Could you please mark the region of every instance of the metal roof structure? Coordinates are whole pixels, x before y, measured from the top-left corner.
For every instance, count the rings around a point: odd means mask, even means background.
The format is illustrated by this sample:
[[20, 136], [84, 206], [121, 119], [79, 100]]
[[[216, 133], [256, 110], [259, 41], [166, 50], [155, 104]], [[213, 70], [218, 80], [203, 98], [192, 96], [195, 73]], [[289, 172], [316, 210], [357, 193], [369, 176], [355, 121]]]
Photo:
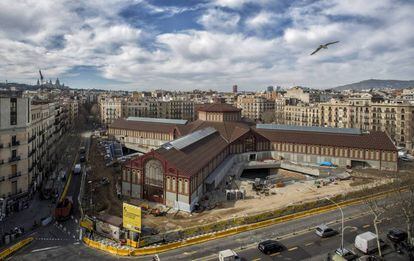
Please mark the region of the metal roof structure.
[[187, 124], [188, 121], [187, 120], [179, 119], [156, 118], [138, 117], [129, 117], [125, 120], [130, 121], [137, 121], [146, 122], [161, 123], [170, 124], [183, 125]]
[[217, 130], [211, 127], [207, 127], [207, 128], [202, 129], [177, 139], [167, 143], [163, 145], [164, 148], [169, 149], [174, 148], [178, 150], [180, 150], [206, 137], [216, 132], [217, 132]]
[[326, 133], [343, 134], [358, 135], [362, 134], [361, 130], [360, 129], [352, 128], [341, 128], [325, 127], [303, 126], [288, 125], [268, 124], [257, 124], [256, 127], [258, 129], [273, 130], [290, 131], [294, 131], [313, 132]]

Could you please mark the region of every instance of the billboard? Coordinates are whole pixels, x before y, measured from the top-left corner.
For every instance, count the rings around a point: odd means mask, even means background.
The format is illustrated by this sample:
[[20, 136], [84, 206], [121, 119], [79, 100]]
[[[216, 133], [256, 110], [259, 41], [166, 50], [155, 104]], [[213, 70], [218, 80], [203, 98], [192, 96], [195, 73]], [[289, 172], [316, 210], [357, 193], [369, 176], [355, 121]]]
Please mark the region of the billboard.
[[126, 229], [139, 233], [141, 233], [141, 208], [124, 202], [123, 205], [123, 227]]

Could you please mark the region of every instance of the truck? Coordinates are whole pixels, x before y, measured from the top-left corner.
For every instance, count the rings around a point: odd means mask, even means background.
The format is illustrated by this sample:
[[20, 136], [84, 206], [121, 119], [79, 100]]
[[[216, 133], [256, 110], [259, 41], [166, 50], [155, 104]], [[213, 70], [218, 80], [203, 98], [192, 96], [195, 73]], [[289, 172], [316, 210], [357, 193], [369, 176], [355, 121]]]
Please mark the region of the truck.
[[65, 197], [65, 198], [57, 203], [54, 213], [55, 219], [58, 221], [63, 221], [69, 219], [70, 215], [72, 214], [73, 206], [73, 201], [71, 197]]
[[356, 236], [355, 238], [355, 242], [354, 244], [356, 248], [366, 254], [373, 252], [378, 249], [377, 240], [377, 235], [369, 231], [364, 233], [363, 233]]
[[219, 252], [219, 261], [233, 261], [240, 260], [240, 259], [237, 253], [234, 251], [230, 249], [226, 249]]

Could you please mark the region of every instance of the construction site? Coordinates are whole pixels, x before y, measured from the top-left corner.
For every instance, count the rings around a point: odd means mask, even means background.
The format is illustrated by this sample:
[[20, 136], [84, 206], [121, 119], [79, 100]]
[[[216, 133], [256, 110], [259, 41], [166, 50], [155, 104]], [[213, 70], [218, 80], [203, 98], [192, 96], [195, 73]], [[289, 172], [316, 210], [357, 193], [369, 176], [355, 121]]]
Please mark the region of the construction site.
[[[85, 212], [92, 216], [111, 216], [122, 217], [122, 205], [124, 201], [142, 208], [143, 234], [152, 234], [163, 233], [188, 227], [206, 224], [228, 219], [244, 217], [297, 204], [300, 204], [355, 191], [368, 187], [376, 186], [390, 182], [387, 178], [378, 179], [379, 175], [385, 176], [381, 171], [373, 171], [369, 169], [348, 170], [329, 166], [318, 167], [318, 175], [307, 175], [300, 172], [286, 169], [287, 164], [275, 159], [270, 159], [263, 162], [266, 168], [255, 168], [257, 163], [251, 162], [249, 167], [241, 170], [239, 175], [229, 174], [215, 190], [208, 193], [201, 199], [195, 210], [191, 213], [180, 211], [165, 207], [164, 205], [144, 200], [129, 198], [121, 195], [121, 166], [123, 161], [129, 157], [118, 151], [116, 155], [111, 155], [110, 151], [114, 152], [120, 148], [104, 137], [93, 136], [91, 141], [88, 176], [85, 193], [89, 194], [89, 201]], [[295, 165], [290, 169], [301, 167]], [[315, 171], [315, 167], [309, 171]]]

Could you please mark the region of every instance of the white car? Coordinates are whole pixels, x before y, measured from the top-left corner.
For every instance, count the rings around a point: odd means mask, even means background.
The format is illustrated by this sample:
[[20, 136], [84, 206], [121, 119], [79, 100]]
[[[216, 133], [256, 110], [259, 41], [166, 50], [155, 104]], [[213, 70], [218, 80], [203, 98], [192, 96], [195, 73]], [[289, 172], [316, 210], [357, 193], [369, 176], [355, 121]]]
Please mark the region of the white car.
[[234, 251], [230, 249], [226, 249], [219, 252], [219, 261], [231, 261], [240, 260], [240, 259], [237, 253]]
[[73, 172], [75, 174], [80, 174], [82, 169], [81, 166], [81, 164], [79, 163], [75, 165]]

